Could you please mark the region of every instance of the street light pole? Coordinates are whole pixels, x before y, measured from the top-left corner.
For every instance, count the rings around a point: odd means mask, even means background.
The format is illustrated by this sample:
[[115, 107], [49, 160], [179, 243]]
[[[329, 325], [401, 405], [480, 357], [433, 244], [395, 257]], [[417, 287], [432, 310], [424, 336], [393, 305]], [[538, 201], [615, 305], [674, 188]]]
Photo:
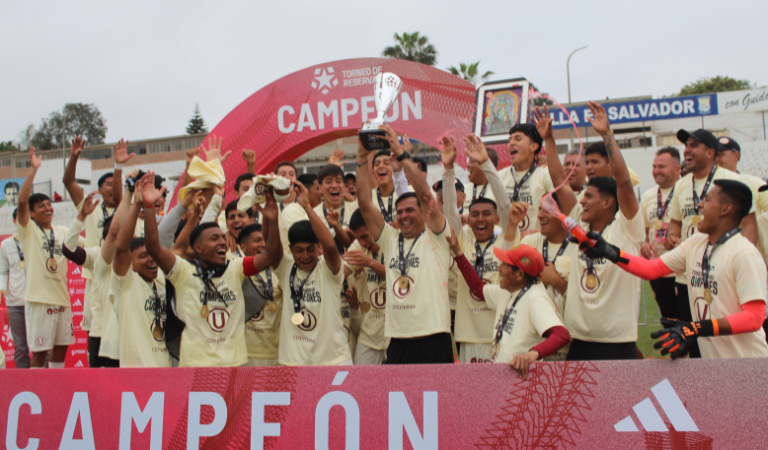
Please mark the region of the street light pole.
[[[588, 47], [589, 46], [585, 46], [575, 50], [568, 56], [567, 63], [567, 78], [568, 96], [568, 100], [569, 106], [571, 103], [571, 96], [570, 75], [569, 64], [571, 58], [575, 53]], [[569, 127], [570, 142], [570, 146], [569, 150], [573, 149], [573, 129]]]

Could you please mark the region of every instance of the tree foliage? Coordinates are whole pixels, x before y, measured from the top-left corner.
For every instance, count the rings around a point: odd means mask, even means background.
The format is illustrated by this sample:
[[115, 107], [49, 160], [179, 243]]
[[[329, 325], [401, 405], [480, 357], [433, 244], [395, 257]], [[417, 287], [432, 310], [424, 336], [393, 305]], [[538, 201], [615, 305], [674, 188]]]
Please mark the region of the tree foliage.
[[722, 92], [752, 89], [756, 88], [756, 84], [751, 83], [747, 80], [739, 80], [726, 76], [718, 76], [709, 78], [700, 78], [695, 82], [683, 86], [678, 94], [680, 96]]
[[479, 72], [478, 68], [480, 61], [473, 63], [460, 63], [458, 69], [454, 66], [449, 67], [448, 70], [454, 75], [458, 76], [471, 83], [476, 84], [486, 81], [490, 76], [496, 74], [492, 71], [487, 71], [481, 75]]
[[0, 142], [0, 152], [4, 152], [19, 151], [20, 149], [15, 145], [13, 141], [8, 141], [4, 142]]
[[541, 107], [545, 105], [554, 105], [555, 103], [549, 97], [549, 93], [542, 93], [532, 82], [530, 85], [530, 91], [534, 93], [533, 100], [534, 106], [538, 106]]
[[31, 145], [41, 150], [67, 147], [67, 143], [72, 139], [79, 136], [84, 138], [88, 145], [100, 144], [104, 142], [107, 130], [106, 121], [99, 110], [94, 104], [72, 103], [66, 103], [61, 111], [52, 111], [47, 118], [42, 119], [41, 123], [31, 140]]
[[208, 129], [205, 124], [204, 120], [200, 113], [199, 105], [196, 103], [193, 115], [189, 121], [188, 125], [186, 129], [186, 133], [192, 135], [192, 134], [207, 133]]
[[438, 62], [436, 60], [438, 53], [433, 45], [428, 42], [428, 37], [417, 31], [412, 33], [405, 32], [401, 35], [395, 33], [394, 37], [396, 44], [385, 48], [381, 55], [388, 57], [418, 62], [427, 65], [433, 66]]

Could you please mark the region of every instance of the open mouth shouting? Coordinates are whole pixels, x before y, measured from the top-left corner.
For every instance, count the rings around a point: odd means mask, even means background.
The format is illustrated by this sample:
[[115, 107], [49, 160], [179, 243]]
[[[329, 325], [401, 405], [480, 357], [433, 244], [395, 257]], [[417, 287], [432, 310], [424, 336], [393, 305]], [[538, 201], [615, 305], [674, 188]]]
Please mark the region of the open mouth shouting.
[[156, 276], [158, 272], [158, 266], [154, 260], [149, 260], [151, 261], [148, 261], [145, 267], [148, 272], [153, 275]]

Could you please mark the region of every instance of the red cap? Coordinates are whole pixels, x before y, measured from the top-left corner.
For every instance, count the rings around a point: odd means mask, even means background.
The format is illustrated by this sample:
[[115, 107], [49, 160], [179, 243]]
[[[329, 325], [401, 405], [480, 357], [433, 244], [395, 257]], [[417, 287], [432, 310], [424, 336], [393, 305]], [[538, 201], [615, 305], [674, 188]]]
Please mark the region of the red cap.
[[537, 277], [545, 267], [545, 264], [542, 255], [535, 249], [525, 244], [521, 244], [506, 251], [499, 248], [494, 248], [494, 253], [498, 259], [505, 263], [509, 264], [518, 268], [530, 276]]

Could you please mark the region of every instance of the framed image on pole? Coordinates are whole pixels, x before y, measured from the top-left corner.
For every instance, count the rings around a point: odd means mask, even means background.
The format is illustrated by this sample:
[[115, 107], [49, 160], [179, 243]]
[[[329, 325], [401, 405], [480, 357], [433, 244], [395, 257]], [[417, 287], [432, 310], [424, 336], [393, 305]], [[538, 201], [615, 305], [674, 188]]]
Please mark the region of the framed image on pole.
[[531, 100], [529, 94], [530, 82], [524, 78], [512, 79], [485, 83], [479, 86], [476, 92], [476, 108], [473, 132], [486, 144], [495, 144], [507, 142], [510, 128], [519, 123], [527, 123], [531, 107]]

